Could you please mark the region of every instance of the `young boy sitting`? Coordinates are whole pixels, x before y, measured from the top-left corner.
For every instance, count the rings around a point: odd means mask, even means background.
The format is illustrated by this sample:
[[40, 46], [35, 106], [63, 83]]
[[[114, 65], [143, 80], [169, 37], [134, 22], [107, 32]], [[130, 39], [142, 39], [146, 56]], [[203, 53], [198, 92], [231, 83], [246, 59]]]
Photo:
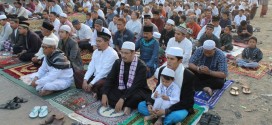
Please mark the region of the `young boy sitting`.
[[[155, 119], [157, 117], [153, 114], [158, 110], [162, 109], [166, 109], [168, 108], [174, 104], [180, 101], [180, 97], [179, 99], [180, 94], [180, 90], [179, 86], [175, 83], [173, 82], [174, 80], [175, 73], [173, 70], [166, 67], [165, 67], [162, 72], [161, 75], [161, 83], [157, 87], [155, 91], [151, 96], [155, 101], [153, 106], [152, 108], [154, 112], [153, 113], [152, 111], [150, 116], [145, 116], [144, 121]], [[162, 117], [159, 117], [155, 124], [162, 124]]]
[[225, 27], [224, 32], [225, 33], [221, 34], [220, 38], [221, 48], [219, 48], [223, 51], [231, 51], [233, 49], [232, 40], [231, 29], [232, 31], [232, 26], [229, 25]]
[[260, 49], [256, 47], [257, 42], [257, 38], [255, 37], [250, 37], [248, 44], [248, 47], [243, 50], [242, 55], [242, 59], [238, 59], [236, 60], [236, 64], [241, 67], [251, 68], [255, 69], [259, 66], [258, 62], [263, 58], [263, 54], [261, 50]]

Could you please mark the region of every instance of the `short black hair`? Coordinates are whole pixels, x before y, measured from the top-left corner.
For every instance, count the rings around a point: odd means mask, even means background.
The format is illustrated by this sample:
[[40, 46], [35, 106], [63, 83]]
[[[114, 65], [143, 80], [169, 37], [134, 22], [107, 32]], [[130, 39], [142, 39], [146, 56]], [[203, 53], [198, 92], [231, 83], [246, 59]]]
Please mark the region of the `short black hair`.
[[242, 20], [240, 23], [241, 26], [246, 26], [247, 24], [246, 20]]
[[256, 41], [257, 44], [257, 38], [254, 36], [253, 36], [249, 38], [249, 40], [252, 39]]
[[227, 25], [226, 28], [229, 28], [230, 32], [232, 30], [232, 26], [231, 25]]
[[49, 14], [52, 14], [57, 17], [58, 16], [56, 12], [52, 12]]
[[184, 20], [185, 22], [186, 20], [186, 16], [184, 15], [183, 14], [180, 18]]
[[162, 77], [166, 80], [174, 80], [174, 77], [168, 76], [161, 74]]
[[183, 57], [175, 56], [178, 60], [178, 61], [183, 59]]

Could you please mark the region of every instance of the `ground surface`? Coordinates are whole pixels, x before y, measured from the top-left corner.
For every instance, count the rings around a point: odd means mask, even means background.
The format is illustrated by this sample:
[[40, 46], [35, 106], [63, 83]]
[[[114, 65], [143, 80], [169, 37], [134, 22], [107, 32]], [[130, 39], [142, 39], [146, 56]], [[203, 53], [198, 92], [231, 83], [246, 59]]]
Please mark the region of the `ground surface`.
[[[229, 94], [229, 88], [225, 93], [216, 106], [211, 112], [218, 113], [221, 117], [222, 124], [227, 125], [272, 125], [272, 112], [271, 114], [272, 106], [272, 81], [271, 76], [267, 75], [260, 80], [231, 73], [230, 72], [228, 79], [237, 80], [243, 83], [247, 83], [251, 86], [252, 94], [248, 95], [240, 94], [239, 96], [235, 97]], [[15, 110], [0, 110], [0, 125], [37, 125], [45, 119], [38, 118], [34, 119], [30, 119], [28, 115], [32, 108], [37, 105], [47, 105], [51, 111], [51, 115], [54, 112], [59, 112], [44, 100], [37, 96], [32, 94], [26, 90], [16, 85], [9, 81], [4, 77], [0, 76], [0, 104], [4, 103], [8, 100], [16, 96], [23, 96], [31, 101], [27, 103], [22, 105], [21, 109]], [[268, 14], [265, 18], [259, 18], [260, 8], [258, 8], [258, 11], [253, 21], [250, 21], [254, 27], [261, 27], [261, 32], [254, 32], [254, 36], [258, 36], [257, 37], [259, 41], [258, 47], [263, 51], [264, 55], [263, 61], [267, 62], [272, 63], [272, 24], [272, 2], [270, 1], [269, 9]], [[65, 125], [69, 125], [73, 122], [67, 116], [65, 119]], [[238, 86], [240, 85], [235, 83], [234, 85]]]

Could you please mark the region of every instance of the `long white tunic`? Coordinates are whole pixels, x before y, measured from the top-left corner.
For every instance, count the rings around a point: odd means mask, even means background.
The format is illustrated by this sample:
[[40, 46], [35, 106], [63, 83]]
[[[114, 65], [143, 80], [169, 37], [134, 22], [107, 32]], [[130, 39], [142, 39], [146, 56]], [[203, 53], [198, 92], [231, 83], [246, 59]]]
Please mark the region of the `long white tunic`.
[[[55, 40], [56, 44], [56, 48], [58, 48], [58, 46], [59, 38], [53, 33], [52, 33], [48, 36], [44, 36], [44, 38], [53, 38]], [[38, 52], [38, 53], [35, 54], [35, 57], [36, 55], [38, 59], [41, 59], [45, 56], [43, 52], [43, 48], [41, 47]]]
[[192, 42], [186, 38], [184, 38], [180, 43], [174, 39], [176, 38], [174, 37], [170, 39], [169, 39], [166, 50], [166, 53], [170, 47], [178, 47], [182, 49], [183, 49], [183, 57], [182, 64], [185, 66], [183, 67], [188, 67], [190, 56], [191, 58], [192, 48]]
[[53, 27], [54, 25], [54, 33], [57, 37], [58, 36], [58, 32], [61, 24], [59, 19], [56, 18], [54, 21], [55, 22], [52, 22]]
[[[95, 29], [93, 34], [92, 35], [91, 45], [94, 46], [96, 46], [97, 30]], [[111, 32], [109, 31], [110, 30], [104, 27], [102, 27], [102, 31], [100, 31], [106, 33], [111, 34]], [[113, 47], [114, 47], [112, 38], [111, 36], [110, 42], [110, 46]]]
[[54, 67], [48, 65], [46, 61], [46, 56], [41, 66], [38, 70], [38, 72], [32, 74], [32, 78], [37, 77], [38, 77], [38, 80], [36, 82], [37, 85], [36, 88], [37, 91], [44, 90], [56, 91], [63, 90], [69, 87], [70, 87], [73, 82], [73, 72], [72, 68], [64, 69], [63, 70], [54, 68]]
[[[155, 100], [154, 104], [153, 105], [153, 110], [163, 109], [167, 109], [168, 108], [174, 104], [180, 101], [180, 90], [181, 90], [177, 84], [173, 82], [168, 87], [164, 86], [161, 82], [159, 85], [156, 89], [154, 93], [151, 96], [151, 98]], [[161, 96], [163, 95], [168, 96], [169, 98], [169, 100], [163, 100]], [[158, 92], [158, 94], [157, 98], [154, 97], [155, 92]]]
[[93, 54], [91, 62], [89, 64], [88, 69], [84, 77], [85, 80], [89, 80], [92, 75], [94, 75], [95, 76], [93, 80], [92, 79], [91, 84], [95, 84], [97, 82], [101, 79], [106, 77], [109, 73], [111, 69], [113, 64], [114, 64], [115, 60], [119, 58], [117, 53], [112, 47], [108, 47], [106, 50], [102, 51], [98, 51], [98, 49], [95, 50]]
[[141, 29], [142, 25], [139, 20], [134, 20], [136, 21], [131, 20], [126, 23], [126, 28], [134, 33], [134, 34], [136, 33], [138, 34], [134, 36], [137, 38], [138, 38], [141, 32]]
[[[213, 34], [220, 39], [221, 30], [221, 26], [219, 24], [216, 28], [215, 26], [214, 29]], [[202, 28], [199, 32], [196, 39], [199, 40], [202, 35], [206, 32], [206, 25], [203, 27]]]

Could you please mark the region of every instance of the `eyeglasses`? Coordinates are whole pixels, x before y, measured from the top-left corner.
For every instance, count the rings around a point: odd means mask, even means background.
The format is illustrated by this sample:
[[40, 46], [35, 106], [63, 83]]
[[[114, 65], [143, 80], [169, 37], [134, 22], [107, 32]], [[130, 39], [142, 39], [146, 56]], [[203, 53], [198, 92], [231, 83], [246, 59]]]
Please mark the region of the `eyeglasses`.
[[44, 49], [50, 48], [52, 47], [48, 46], [42, 45], [41, 47]]

